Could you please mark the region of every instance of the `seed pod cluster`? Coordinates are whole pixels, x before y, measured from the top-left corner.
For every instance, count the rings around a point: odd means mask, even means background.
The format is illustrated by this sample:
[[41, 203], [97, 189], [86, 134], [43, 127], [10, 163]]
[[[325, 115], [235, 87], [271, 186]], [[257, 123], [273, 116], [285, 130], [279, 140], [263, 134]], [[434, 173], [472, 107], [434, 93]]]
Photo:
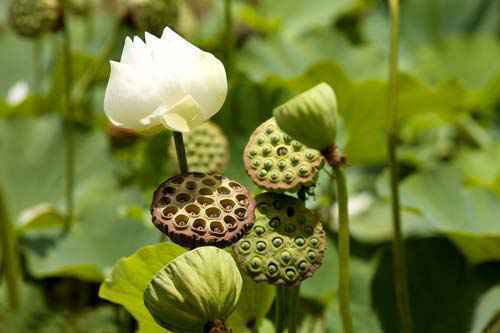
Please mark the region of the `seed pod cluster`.
[[222, 176], [211, 174], [206, 174], [193, 172], [172, 177], [161, 184], [154, 194], [151, 207], [152, 221], [157, 228], [168, 236], [174, 242], [184, 247], [191, 248], [207, 245], [213, 245], [221, 248], [232, 244], [238, 240], [250, 229], [254, 222], [255, 202], [246, 188], [239, 183]]
[[311, 276], [321, 264], [325, 249], [325, 236], [323, 228], [317, 216], [305, 207], [303, 202], [295, 198], [281, 194], [268, 192], [257, 196], [256, 221], [251, 231], [233, 246], [233, 251], [240, 268], [256, 281], [266, 281], [270, 283], [289, 287], [298, 285], [303, 280]]
[[246, 171], [255, 184], [267, 190], [274, 191], [296, 191], [302, 186], [310, 186], [315, 182], [318, 172], [324, 164], [324, 160], [319, 151], [307, 147], [301, 143], [295, 140], [279, 129], [274, 119], [272, 118], [256, 128], [244, 150], [244, 160]]
[[19, 35], [29, 38], [35, 38], [44, 33], [58, 30], [62, 25], [62, 9], [58, 0], [11, 0], [8, 16], [11, 28]]
[[[228, 141], [221, 129], [215, 124], [210, 122], [206, 122], [188, 133], [184, 134], [184, 141], [186, 149], [186, 156], [190, 170], [205, 173], [223, 173], [229, 161], [229, 146]], [[176, 159], [175, 146], [172, 142], [170, 151], [172, 158]]]

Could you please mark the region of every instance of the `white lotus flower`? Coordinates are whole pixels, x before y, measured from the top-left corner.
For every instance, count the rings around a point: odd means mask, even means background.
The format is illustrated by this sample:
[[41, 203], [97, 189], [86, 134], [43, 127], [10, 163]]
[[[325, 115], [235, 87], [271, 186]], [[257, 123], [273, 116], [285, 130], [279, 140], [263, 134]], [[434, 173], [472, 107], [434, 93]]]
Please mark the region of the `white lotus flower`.
[[203, 51], [185, 40], [168, 27], [163, 32], [161, 39], [146, 32], [145, 42], [136, 36], [133, 41], [127, 37], [120, 62], [111, 61], [111, 73], [105, 96], [104, 107], [105, 113], [114, 125], [143, 132], [150, 132], [162, 126], [175, 131], [186, 132], [206, 121], [220, 110], [226, 97], [227, 91], [227, 79], [223, 64], [211, 54]]

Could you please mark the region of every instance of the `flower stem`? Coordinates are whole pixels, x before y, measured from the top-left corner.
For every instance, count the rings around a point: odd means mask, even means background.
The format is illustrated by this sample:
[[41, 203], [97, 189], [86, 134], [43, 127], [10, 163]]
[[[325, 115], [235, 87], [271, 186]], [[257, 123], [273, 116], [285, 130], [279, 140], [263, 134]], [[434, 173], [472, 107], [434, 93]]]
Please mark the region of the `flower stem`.
[[288, 333], [297, 333], [298, 306], [300, 285], [296, 287], [277, 287], [276, 300], [275, 319], [275, 323], [276, 333], [283, 333], [288, 327]]
[[[74, 127], [74, 111], [71, 99], [73, 80], [71, 52], [71, 40], [65, 15], [63, 16], [64, 26], [62, 33], [62, 50], [64, 66], [64, 91], [63, 100], [65, 112], [64, 117], [64, 129], [65, 151], [65, 194], [67, 215], [66, 218], [66, 230], [67, 232], [73, 223], [74, 207], [74, 189], [75, 167]], [[63, 0], [63, 6], [66, 4]]]
[[350, 282], [349, 259], [349, 254], [350, 250], [349, 243], [349, 225], [348, 202], [347, 185], [345, 172], [341, 165], [332, 165], [335, 176], [337, 190], [338, 210], [338, 235], [339, 257], [339, 304], [343, 330], [344, 332], [349, 333], [353, 332], [353, 323], [350, 308]]
[[3, 264], [5, 275], [5, 280], [7, 288], [7, 295], [10, 308], [15, 311], [19, 308], [20, 302], [20, 283], [21, 279], [19, 259], [17, 253], [17, 236], [13, 226], [9, 218], [9, 214], [7, 211], [7, 205], [1, 187], [0, 189], [0, 232], [1, 252], [3, 255]]
[[173, 133], [176, 151], [179, 167], [181, 173], [184, 174], [188, 172], [188, 165], [186, 157], [183, 135], [181, 132], [174, 131]]
[[391, 121], [387, 139], [388, 143], [388, 148], [390, 175], [391, 203], [393, 224], [393, 267], [396, 299], [400, 318], [402, 324], [403, 332], [407, 333], [411, 333], [413, 329], [412, 321], [410, 313], [406, 260], [404, 245], [402, 240], [401, 223], [401, 218], [397, 153], [398, 131], [398, 98], [399, 88], [398, 83], [399, 21], [399, 0], [388, 0], [389, 4], [391, 21], [390, 48], [389, 83], [389, 112]]

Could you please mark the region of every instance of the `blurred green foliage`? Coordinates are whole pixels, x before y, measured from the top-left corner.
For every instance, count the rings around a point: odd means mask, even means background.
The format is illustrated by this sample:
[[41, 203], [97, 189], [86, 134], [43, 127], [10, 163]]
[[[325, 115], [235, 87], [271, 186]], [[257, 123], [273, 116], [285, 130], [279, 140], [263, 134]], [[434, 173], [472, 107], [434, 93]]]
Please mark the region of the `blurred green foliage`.
[[[0, 184], [6, 193], [9, 211], [18, 232], [25, 279], [22, 309], [16, 314], [6, 310], [3, 284], [0, 290], [0, 332], [123, 332], [135, 329], [126, 314], [97, 298], [97, 283], [104, 281], [100, 296], [126, 307], [139, 322], [142, 333], [162, 331], [149, 319], [142, 304], [142, 290], [127, 282], [137, 277], [143, 285], [177, 252], [168, 244], [155, 245], [161, 236], [149, 223], [148, 207], [152, 192], [160, 182], [177, 171], [174, 161], [168, 160], [169, 133], [153, 137], [128, 136], [110, 129], [101, 107], [109, 68], [100, 63], [90, 89], [77, 111], [76, 225], [69, 234], [63, 234], [64, 204], [64, 142], [62, 130], [60, 36], [44, 36], [41, 55], [43, 75], [40, 91], [34, 91], [33, 44], [15, 36], [5, 25], [5, 0], [0, 5]], [[401, 120], [400, 150], [404, 233], [410, 238], [407, 243], [411, 306], [417, 332], [480, 332], [499, 325], [500, 249], [500, 2], [489, 0], [401, 0], [400, 114]], [[258, 192], [245, 173], [241, 157], [250, 133], [261, 123], [272, 116], [272, 108], [324, 80], [336, 90], [342, 122], [339, 141], [349, 160], [350, 198], [365, 194], [372, 199], [363, 207], [352, 211], [352, 306], [356, 332], [400, 332], [393, 292], [390, 213], [388, 199], [385, 139], [387, 129], [388, 15], [384, 0], [311, 1], [307, 0], [233, 0], [236, 48], [230, 80], [230, 94], [222, 111], [215, 118], [231, 141], [231, 161], [226, 174]], [[322, 268], [302, 286], [301, 332], [339, 332], [337, 288], [336, 221], [331, 207], [335, 200], [328, 168], [322, 174], [315, 195], [308, 203], [322, 214], [329, 237], [327, 254]], [[179, 28], [188, 39], [223, 58], [224, 54], [223, 1], [188, 0], [183, 6]], [[74, 72], [77, 81], [94, 63], [101, 48], [108, 42], [114, 17], [99, 9], [92, 18], [70, 17]], [[149, 266], [126, 267], [127, 262], [152, 249], [144, 246], [163, 247], [164, 255]], [[19, 81], [27, 81], [32, 89], [24, 101], [14, 105], [7, 98], [10, 88]], [[234, 318], [236, 333], [248, 332], [247, 308]], [[273, 332], [270, 322], [261, 317], [260, 332]], [[52, 299], [76, 299], [77, 305], [53, 304]], [[121, 39], [115, 46], [111, 57], [118, 60], [122, 45]], [[122, 36], [135, 33], [123, 27]], [[110, 288], [124, 285], [125, 292]]]

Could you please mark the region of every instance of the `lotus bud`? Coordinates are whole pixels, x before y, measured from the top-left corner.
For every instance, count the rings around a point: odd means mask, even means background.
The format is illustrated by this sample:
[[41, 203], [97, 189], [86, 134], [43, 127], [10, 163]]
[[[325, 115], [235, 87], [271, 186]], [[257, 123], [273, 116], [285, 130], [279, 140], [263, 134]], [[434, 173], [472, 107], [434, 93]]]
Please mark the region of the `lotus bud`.
[[322, 83], [302, 93], [274, 109], [273, 113], [277, 123], [280, 128], [295, 139], [303, 143], [312, 148], [322, 151], [334, 145], [337, 131], [337, 102], [334, 90], [327, 83]]
[[[184, 142], [186, 150], [186, 156], [190, 170], [205, 173], [223, 173], [226, 166], [229, 161], [229, 144], [227, 138], [219, 127], [215, 124], [211, 122], [206, 122], [184, 135]], [[178, 159], [175, 150], [175, 146], [172, 142], [170, 146], [170, 155], [173, 160]]]
[[239, 267], [256, 281], [265, 281], [272, 284], [290, 287], [296, 286], [302, 281], [312, 276], [315, 271], [320, 267], [325, 249], [325, 234], [321, 223], [316, 215], [305, 207], [303, 202], [295, 198], [281, 194], [269, 192], [257, 195], [256, 221], [251, 231], [237, 243], [233, 247], [233, 252]]
[[161, 184], [154, 194], [151, 210], [153, 224], [174, 242], [184, 247], [191, 248], [206, 245], [213, 245], [219, 247], [224, 247], [235, 243], [250, 229], [254, 222], [255, 202], [246, 188], [239, 183], [222, 176], [194, 172], [172, 177]]
[[324, 166], [324, 160], [319, 151], [310, 148], [291, 138], [280, 129], [276, 124], [273, 117], [257, 128], [251, 136], [244, 150], [244, 162], [246, 171], [255, 184], [267, 190], [274, 191], [296, 191], [302, 187], [307, 187], [315, 184], [319, 170]]
[[226, 320], [236, 308], [242, 289], [242, 278], [232, 256], [223, 250], [209, 246], [196, 249], [177, 257], [163, 268], [156, 275], [146, 288], [144, 294], [144, 304], [159, 325], [173, 333], [230, 332], [225, 325]]
[[36, 38], [47, 32], [56, 31], [62, 27], [62, 9], [58, 0], [11, 0], [8, 13], [9, 23], [13, 30], [20, 35], [29, 38]]

